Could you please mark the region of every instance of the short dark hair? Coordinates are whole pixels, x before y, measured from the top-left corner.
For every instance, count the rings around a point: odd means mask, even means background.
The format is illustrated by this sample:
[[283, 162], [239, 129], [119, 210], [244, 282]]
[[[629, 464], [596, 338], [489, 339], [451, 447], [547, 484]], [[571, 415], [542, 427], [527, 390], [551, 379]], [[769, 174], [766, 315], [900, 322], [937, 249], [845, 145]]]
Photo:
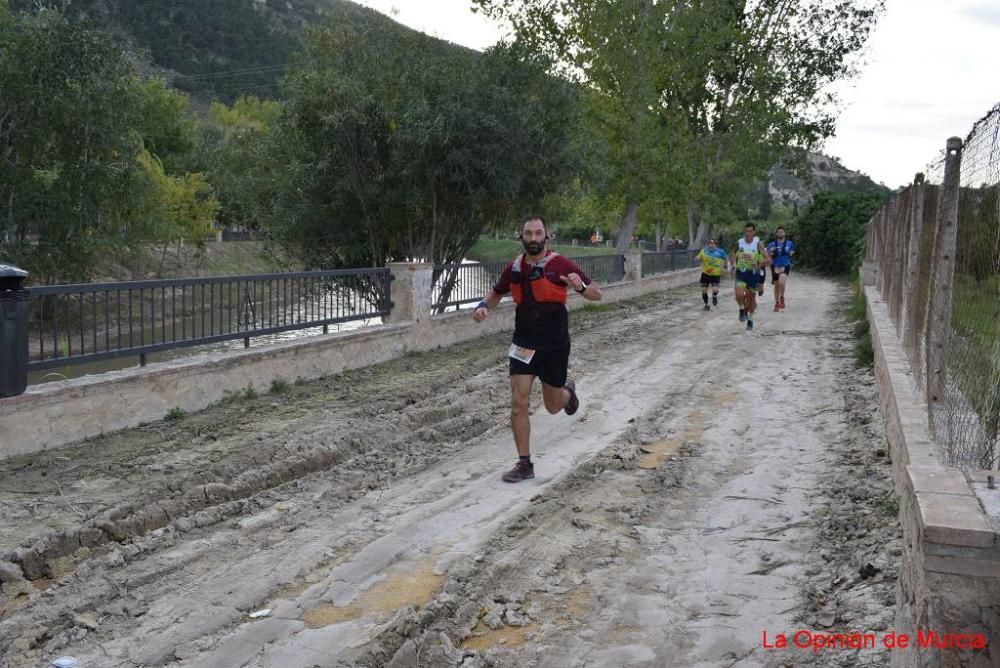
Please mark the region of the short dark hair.
[[775, 231], [781, 230], [783, 231], [786, 229], [782, 226], [778, 226]]
[[749, 222], [745, 225], [744, 229], [750, 228], [756, 231], [756, 226], [753, 222]]
[[539, 220], [543, 224], [543, 228], [547, 229], [547, 224], [543, 216], [535, 214], [529, 214], [522, 218], [520, 227], [523, 230], [524, 225], [528, 222], [535, 220]]

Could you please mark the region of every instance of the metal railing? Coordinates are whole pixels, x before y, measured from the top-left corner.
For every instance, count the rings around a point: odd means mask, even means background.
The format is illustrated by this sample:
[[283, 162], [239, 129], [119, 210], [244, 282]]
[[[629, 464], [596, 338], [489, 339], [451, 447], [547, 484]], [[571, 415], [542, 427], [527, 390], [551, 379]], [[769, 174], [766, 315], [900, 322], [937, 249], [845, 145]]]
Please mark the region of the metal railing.
[[241, 339], [247, 347], [252, 337], [314, 327], [326, 328], [330, 325], [387, 316], [390, 310], [390, 272], [384, 268], [375, 268], [233, 276], [31, 287], [29, 322], [29, 370], [39, 370], [136, 355], [144, 365], [148, 353]]
[[603, 284], [617, 283], [625, 279], [625, 256], [621, 254], [595, 255], [572, 257], [568, 258], [576, 265], [593, 281]]
[[[509, 261], [434, 265], [433, 272], [432, 313], [442, 313], [449, 309], [477, 302], [496, 284]], [[621, 254], [567, 257], [575, 264], [593, 281], [604, 284], [616, 283], [624, 280], [626, 273], [626, 256]], [[650, 252], [642, 254], [642, 275], [647, 276], [694, 267], [697, 250], [684, 249], [664, 252]]]
[[1000, 461], [1000, 143], [1000, 104], [976, 124], [964, 142], [955, 137], [947, 142], [947, 150], [914, 179], [914, 183], [890, 199], [872, 218], [869, 230], [866, 260], [877, 267], [877, 286], [886, 304], [918, 384], [927, 400], [929, 429], [949, 465], [967, 468], [997, 468]]
[[694, 259], [698, 252], [697, 250], [676, 250], [678, 251], [654, 252], [647, 252], [642, 254], [642, 276], [648, 276], [694, 267]]
[[432, 300], [434, 313], [442, 313], [449, 308], [471, 303], [477, 303], [498, 281], [507, 263], [506, 261], [496, 261], [494, 262], [435, 265], [433, 269], [433, 291]]
[[[467, 304], [476, 303], [496, 284], [509, 261], [496, 261], [492, 262], [434, 265], [433, 278], [432, 313], [444, 313], [447, 309]], [[568, 258], [582, 270], [593, 281], [608, 283], [621, 281], [624, 277], [624, 255], [593, 255]]]

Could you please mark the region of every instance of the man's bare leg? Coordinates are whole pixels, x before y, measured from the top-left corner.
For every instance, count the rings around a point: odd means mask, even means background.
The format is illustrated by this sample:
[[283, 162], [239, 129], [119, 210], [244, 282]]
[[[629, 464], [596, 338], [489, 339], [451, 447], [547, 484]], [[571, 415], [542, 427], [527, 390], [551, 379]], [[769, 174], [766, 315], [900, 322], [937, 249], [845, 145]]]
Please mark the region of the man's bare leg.
[[529, 402], [531, 389], [535, 376], [516, 374], [510, 376], [510, 382], [512, 394], [511, 399], [511, 425], [515, 444], [519, 456], [528, 456], [530, 452], [530, 427]]

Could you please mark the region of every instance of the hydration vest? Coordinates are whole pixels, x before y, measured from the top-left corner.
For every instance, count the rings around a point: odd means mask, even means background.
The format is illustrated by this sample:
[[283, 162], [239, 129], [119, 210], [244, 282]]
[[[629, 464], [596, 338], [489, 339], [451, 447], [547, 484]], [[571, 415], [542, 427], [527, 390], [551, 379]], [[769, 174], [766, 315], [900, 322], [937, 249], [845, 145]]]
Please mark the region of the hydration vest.
[[787, 238], [782, 241], [775, 240], [775, 257], [780, 257], [788, 255], [787, 245], [789, 240]]
[[[529, 287], [534, 301], [539, 302], [558, 303], [565, 304], [567, 300], [567, 287], [556, 285], [544, 277], [544, 267], [552, 258], [557, 257], [558, 253], [550, 251], [532, 267], [529, 279]], [[521, 304], [523, 300], [522, 287], [522, 262], [523, 254], [519, 254], [513, 261], [511, 272], [511, 293], [513, 300], [516, 304]]]

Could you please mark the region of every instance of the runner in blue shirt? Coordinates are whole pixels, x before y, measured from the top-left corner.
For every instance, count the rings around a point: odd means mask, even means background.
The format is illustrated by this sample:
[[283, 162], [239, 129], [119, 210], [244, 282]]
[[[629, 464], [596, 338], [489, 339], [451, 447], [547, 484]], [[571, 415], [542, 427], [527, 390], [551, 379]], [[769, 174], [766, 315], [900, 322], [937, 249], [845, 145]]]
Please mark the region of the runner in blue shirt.
[[786, 236], [786, 230], [782, 227], [778, 227], [776, 231], [776, 239], [768, 244], [766, 248], [772, 260], [771, 265], [772, 280], [775, 300], [774, 311], [777, 312], [785, 308], [785, 294], [787, 281], [792, 267], [792, 258], [796, 251], [795, 246]]

